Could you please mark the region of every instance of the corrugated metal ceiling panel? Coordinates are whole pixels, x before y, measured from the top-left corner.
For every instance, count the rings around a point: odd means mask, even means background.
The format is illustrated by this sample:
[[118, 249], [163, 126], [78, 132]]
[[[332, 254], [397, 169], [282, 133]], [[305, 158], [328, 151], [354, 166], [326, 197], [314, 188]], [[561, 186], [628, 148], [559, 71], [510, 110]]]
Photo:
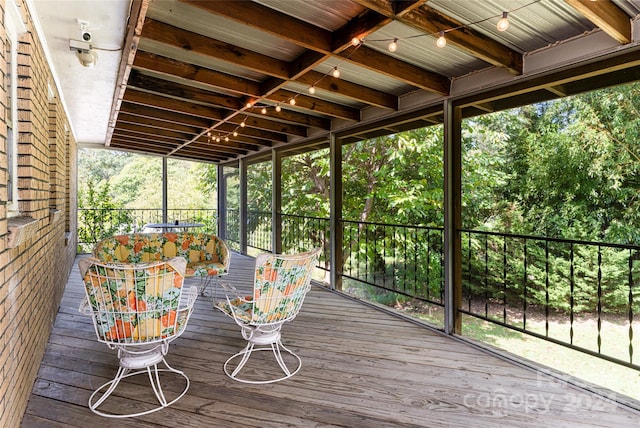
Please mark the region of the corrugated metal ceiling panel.
[[292, 61], [304, 52], [303, 48], [267, 33], [243, 25], [213, 14], [204, 12], [199, 8], [177, 1], [154, 2], [147, 15], [148, 17], [199, 34], [275, 58], [286, 61]]
[[304, 21], [311, 22], [318, 27], [333, 31], [341, 27], [345, 24], [354, 16], [358, 15], [365, 10], [365, 8], [350, 0], [257, 0], [255, 2]]
[[[433, 0], [428, 5], [472, 28], [481, 32], [521, 53], [533, 51], [565, 39], [574, 37], [594, 29], [595, 25], [579, 14], [562, 0], [493, 0], [480, 2], [443, 0]], [[510, 26], [508, 31], [502, 32], [497, 30], [496, 25], [505, 10], [509, 13]]]

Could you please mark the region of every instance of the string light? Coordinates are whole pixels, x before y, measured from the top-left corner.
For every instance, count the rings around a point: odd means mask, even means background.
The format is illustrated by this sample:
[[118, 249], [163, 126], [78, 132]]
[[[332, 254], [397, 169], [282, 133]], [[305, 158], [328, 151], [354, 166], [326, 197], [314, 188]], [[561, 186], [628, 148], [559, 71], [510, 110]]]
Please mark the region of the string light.
[[398, 42], [398, 38], [394, 38], [392, 42], [389, 43], [388, 48], [389, 52], [393, 52], [392, 53], [396, 51], [398, 46], [397, 44]]
[[447, 42], [444, 33], [444, 31], [440, 31], [439, 36], [439, 37], [436, 42], [436, 46], [439, 48], [443, 48], [445, 47]]
[[[459, 26], [439, 31], [436, 45], [439, 49], [445, 47], [447, 43], [444, 32], [448, 32], [471, 27], [496, 18], [495, 14], [494, 16], [465, 24], [460, 24]], [[510, 11], [503, 11], [501, 19], [497, 22], [496, 27], [501, 32], [508, 30], [510, 24], [508, 18], [509, 13], [528, 7], [543, 0], [534, 0], [529, 3], [519, 7]], [[316, 86], [319, 81], [330, 74], [335, 78], [339, 78], [341, 74], [337, 64], [327, 73], [323, 77], [308, 88], [308, 93], [313, 95], [316, 91]], [[353, 37], [351, 43], [355, 49], [345, 58], [347, 59], [361, 46], [366, 42], [363, 38]], [[238, 136], [238, 128], [231, 133], [229, 133], [222, 137], [219, 133], [215, 140], [218, 144], [223, 138], [226, 143], [230, 141], [229, 135]], [[387, 46], [390, 52], [396, 52], [400, 38], [394, 37]], [[246, 102], [246, 108], [253, 108], [260, 99]], [[288, 102], [291, 106], [295, 106], [296, 102], [295, 98], [301, 94], [295, 94]], [[210, 143], [213, 139], [211, 130], [207, 130], [206, 135]], [[239, 128], [245, 128], [247, 116], [239, 123]], [[279, 113], [282, 109], [280, 103], [275, 104], [275, 111]], [[267, 107], [262, 107], [261, 114], [267, 114]], [[390, 41], [390, 39], [383, 40], [367, 40], [367, 42], [371, 41], [376, 42]], [[407, 37], [412, 38], [426, 36], [427, 34]], [[429, 35], [434, 37], [434, 34]]]
[[[496, 18], [496, 15], [465, 24], [461, 24], [455, 27], [442, 30], [437, 33], [438, 37], [436, 41], [436, 46], [442, 48], [446, 45], [447, 41], [445, 37], [446, 32], [469, 28]], [[538, 3], [543, 0], [532, 0], [531, 2], [511, 10], [512, 11], [504, 11], [501, 13], [501, 17], [497, 23], [496, 27], [499, 31], [503, 32], [509, 29], [510, 25], [509, 18], [509, 13], [511, 13], [528, 7], [534, 4]], [[390, 52], [396, 52], [398, 46], [398, 42], [403, 38], [395, 37], [392, 39], [386, 39], [372, 40], [368, 39], [367, 42], [379, 42], [390, 41], [387, 47]], [[358, 39], [354, 37], [351, 43], [355, 46], [364, 44], [365, 40], [363, 39]], [[407, 37], [406, 39], [426, 36], [429, 34], [421, 34]], [[339, 77], [339, 71], [337, 71], [337, 67], [335, 67], [332, 74], [333, 74], [335, 78], [337, 73]], [[357, 40], [359, 44], [355, 44]], [[432, 36], [437, 34], [430, 34]]]
[[502, 14], [502, 18], [498, 21], [497, 25], [497, 29], [500, 31], [506, 31], [509, 27], [508, 14], [505, 10]]

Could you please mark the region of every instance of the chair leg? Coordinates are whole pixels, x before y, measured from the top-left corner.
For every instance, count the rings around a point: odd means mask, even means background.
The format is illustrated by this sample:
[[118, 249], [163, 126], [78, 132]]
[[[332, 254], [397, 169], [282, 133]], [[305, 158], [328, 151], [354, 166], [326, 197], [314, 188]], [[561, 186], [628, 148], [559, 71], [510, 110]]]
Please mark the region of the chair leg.
[[217, 291], [217, 283], [219, 279], [219, 276], [211, 277], [213, 276], [201, 276], [200, 279], [200, 284], [198, 288], [200, 289], [200, 296], [204, 297], [205, 296], [205, 292], [210, 285], [212, 285], [214, 292]]
[[[257, 347], [252, 343], [248, 343], [244, 349], [230, 357], [224, 364], [224, 372], [231, 378], [240, 382], [254, 384], [263, 384], [276, 382], [284, 380], [296, 374], [300, 369], [302, 364], [300, 358], [293, 352], [282, 344], [279, 339], [275, 342], [268, 345], [270, 346]], [[242, 378], [238, 376], [241, 370], [247, 363], [253, 351], [272, 351], [280, 369], [284, 372], [284, 376], [275, 379], [257, 380]], [[297, 362], [294, 370], [291, 370], [284, 361], [281, 350], [296, 358]], [[232, 361], [241, 356], [242, 357], [236, 368], [230, 374], [228, 366]]]
[[[185, 395], [189, 388], [190, 382], [187, 376], [182, 371], [172, 368], [163, 357], [161, 361], [167, 368], [158, 368], [158, 364], [154, 364], [143, 369], [135, 371], [122, 367], [119, 368], [115, 378], [99, 387], [89, 398], [89, 408], [95, 413], [102, 416], [112, 418], [118, 418], [135, 417], [145, 415], [160, 410], [173, 404]], [[121, 380], [133, 376], [141, 374], [147, 374], [156, 398], [160, 405], [148, 410], [135, 413], [122, 414], [118, 414], [103, 412], [97, 409], [100, 405], [104, 403], [107, 399], [115, 390]], [[161, 386], [159, 372], [168, 372], [175, 373], [183, 377], [186, 383], [185, 387], [178, 395], [170, 401], [168, 401]], [[100, 393], [107, 386], [107, 390], [94, 402], [94, 397]]]
[[[242, 355], [242, 358], [238, 365], [230, 375], [227, 373], [231, 378], [235, 378], [239, 372], [245, 365], [251, 355], [255, 345], [250, 342], [240, 353], [235, 355]], [[229, 358], [224, 366], [225, 372], [227, 372], [227, 364], [230, 360]]]
[[[96, 408], [102, 404], [113, 392], [116, 388], [121, 380], [127, 376], [129, 369], [121, 367], [119, 367], [116, 375], [114, 379], [104, 384], [94, 392], [91, 396], [89, 400], [89, 406], [92, 411], [96, 412]], [[92, 404], [92, 400], [95, 395], [108, 385], [108, 388], [96, 402]]]

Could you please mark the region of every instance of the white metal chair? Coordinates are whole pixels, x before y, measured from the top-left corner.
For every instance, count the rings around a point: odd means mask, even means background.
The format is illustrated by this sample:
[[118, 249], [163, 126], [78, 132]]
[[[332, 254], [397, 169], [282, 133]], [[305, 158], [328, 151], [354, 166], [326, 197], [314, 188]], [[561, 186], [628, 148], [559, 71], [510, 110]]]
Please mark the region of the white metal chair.
[[[109, 348], [118, 350], [119, 368], [113, 380], [108, 381], [93, 392], [89, 399], [89, 408], [98, 415], [115, 418], [141, 416], [164, 408], [174, 403], [186, 393], [189, 387], [189, 379], [184, 373], [169, 366], [165, 359], [170, 343], [184, 332], [198, 293], [197, 287], [193, 286], [183, 292], [184, 274], [187, 262], [184, 258], [178, 257], [166, 261], [141, 264], [107, 264], [92, 258], [79, 260], [79, 267], [85, 286], [86, 298], [80, 308], [81, 313], [92, 316], [98, 341], [105, 343]], [[134, 413], [120, 413], [98, 410], [117, 388], [121, 380], [138, 374], [147, 374], [158, 403]], [[186, 386], [174, 397], [168, 398], [161, 385], [161, 372], [164, 383], [175, 380], [174, 373]], [[157, 368], [161, 362], [167, 368]], [[106, 407], [113, 408], [114, 404]]]
[[[224, 364], [224, 371], [229, 377], [240, 382], [260, 384], [280, 381], [295, 375], [301, 369], [301, 359], [281, 343], [281, 329], [284, 323], [295, 318], [301, 307], [305, 297], [311, 286], [310, 281], [320, 253], [320, 248], [309, 252], [291, 255], [260, 254], [256, 259], [253, 290], [251, 295], [243, 296], [233, 287], [228, 284], [220, 283], [226, 294], [226, 299], [216, 303], [216, 307], [232, 318], [240, 326], [243, 338], [248, 342], [244, 349], [230, 357]], [[253, 351], [272, 351], [282, 373], [274, 375], [264, 363], [250, 368], [247, 364]], [[241, 377], [240, 372], [246, 368]], [[254, 374], [248, 375], [252, 370]]]

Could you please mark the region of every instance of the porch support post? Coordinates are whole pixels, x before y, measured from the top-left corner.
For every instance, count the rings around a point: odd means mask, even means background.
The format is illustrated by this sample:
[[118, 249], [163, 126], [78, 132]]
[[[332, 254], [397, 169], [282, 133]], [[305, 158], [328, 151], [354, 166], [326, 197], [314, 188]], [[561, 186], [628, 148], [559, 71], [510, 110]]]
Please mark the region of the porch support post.
[[445, 313], [444, 328], [446, 334], [461, 334], [462, 321], [459, 309], [461, 304], [462, 290], [461, 243], [460, 229], [461, 223], [461, 109], [455, 106], [450, 100], [445, 100], [444, 105], [444, 237], [444, 267], [445, 271], [444, 284]]
[[342, 182], [342, 143], [340, 139], [336, 137], [334, 133], [330, 133], [329, 137], [330, 149], [330, 285], [332, 289], [338, 290], [342, 290], [343, 252], [343, 231], [341, 222], [343, 201], [342, 197], [343, 193]]
[[248, 222], [247, 207], [248, 202], [247, 193], [247, 171], [248, 163], [246, 158], [244, 158], [239, 160], [239, 242], [241, 254], [247, 254], [247, 226]]
[[168, 223], [168, 180], [167, 157], [162, 157], [162, 223]]
[[272, 252], [277, 254], [282, 253], [282, 169], [282, 155], [279, 150], [273, 149], [272, 152]]
[[226, 178], [224, 174], [224, 167], [218, 164], [216, 177], [217, 185], [217, 236], [224, 240], [226, 239], [226, 223], [227, 219], [226, 196]]

